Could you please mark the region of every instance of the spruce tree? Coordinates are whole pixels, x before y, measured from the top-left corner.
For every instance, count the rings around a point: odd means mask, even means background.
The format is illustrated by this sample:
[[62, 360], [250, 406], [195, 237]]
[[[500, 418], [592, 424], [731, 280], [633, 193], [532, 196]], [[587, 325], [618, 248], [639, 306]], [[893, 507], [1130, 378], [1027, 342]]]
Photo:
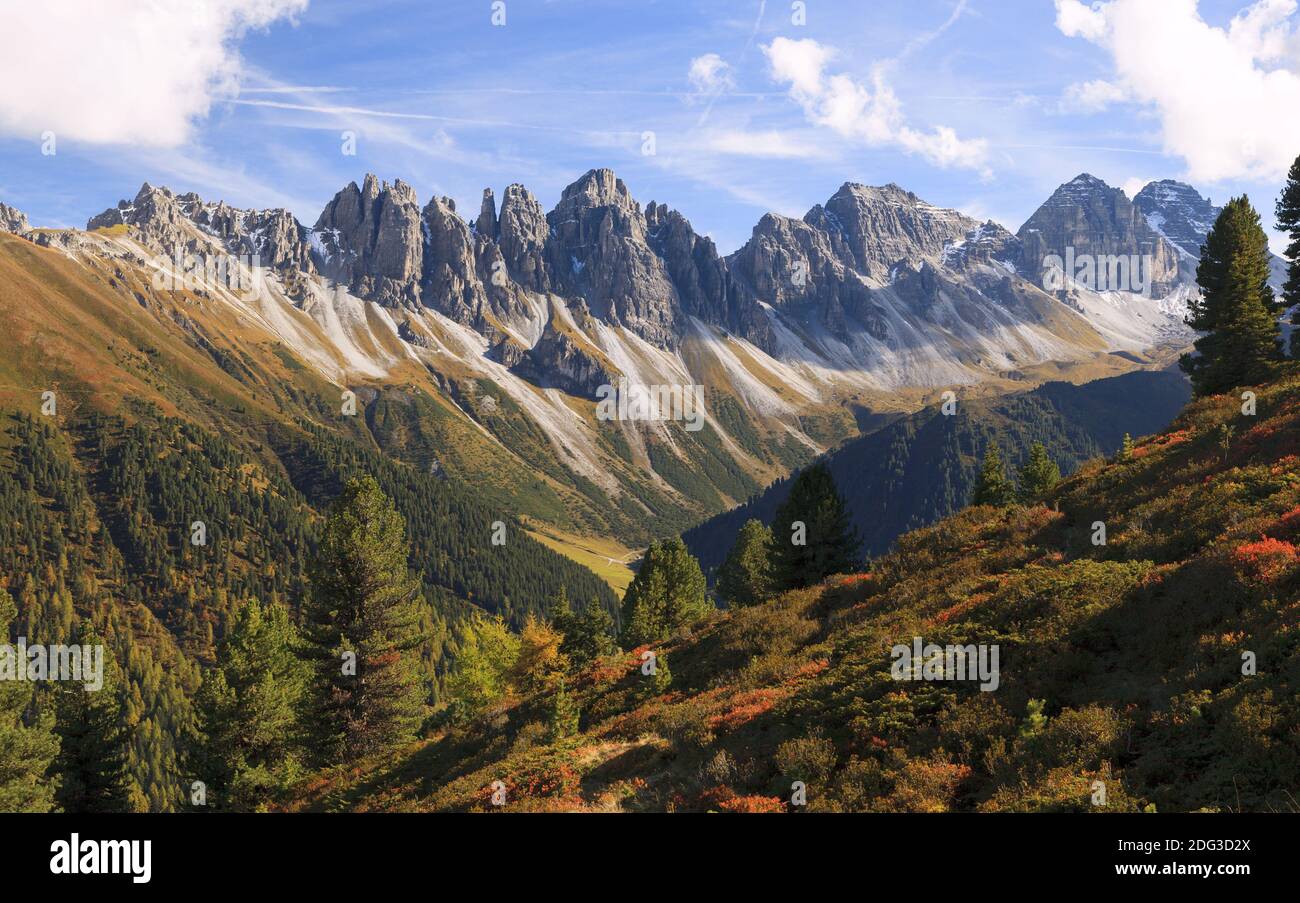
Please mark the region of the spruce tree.
[[623, 629], [620, 639], [625, 649], [666, 639], [674, 632], [705, 615], [713, 608], [706, 597], [706, 582], [698, 562], [689, 552], [679, 536], [651, 543], [640, 568], [626, 591], [621, 612]]
[[[54, 807], [57, 776], [49, 774], [59, 750], [59, 739], [53, 731], [53, 718], [48, 711], [37, 714], [32, 711], [34, 689], [32, 683], [0, 679], [0, 812], [48, 812]], [[16, 606], [7, 592], [0, 588], [0, 643], [10, 642], [9, 627], [16, 614]], [[15, 666], [25, 666], [27, 662], [14, 662]]]
[[1041, 500], [1061, 478], [1060, 469], [1048, 454], [1042, 442], [1036, 441], [1032, 444], [1028, 460], [1020, 472], [1018, 494], [1020, 502], [1030, 504]]
[[1119, 456], [1121, 460], [1127, 460], [1131, 459], [1135, 448], [1135, 445], [1130, 434], [1126, 432], [1123, 438]]
[[98, 690], [89, 690], [83, 682], [59, 681], [54, 690], [55, 730], [60, 740], [60, 750], [53, 767], [61, 782], [55, 799], [65, 812], [92, 813], [132, 811], [136, 804], [133, 783], [128, 769], [130, 736], [121, 695], [122, 680], [111, 649], [86, 622], [81, 622], [73, 644], [99, 648], [103, 663], [102, 684]]
[[1016, 496], [1015, 487], [1007, 476], [996, 442], [990, 441], [985, 451], [979, 476], [974, 489], [971, 501], [972, 506], [988, 505], [1001, 507], [1013, 504]]
[[848, 572], [860, 566], [859, 549], [862, 542], [851, 522], [845, 502], [838, 492], [828, 466], [822, 460], [800, 472], [794, 480], [787, 498], [775, 514], [772, 529], [773, 550], [772, 561], [773, 578], [777, 589], [800, 588], [816, 584], [832, 574]]
[[262, 806], [300, 774], [304, 744], [299, 716], [311, 670], [300, 657], [300, 639], [284, 607], [273, 604], [263, 605], [253, 599], [240, 611], [234, 624], [218, 647], [216, 664], [204, 677], [197, 701], [205, 740], [201, 755], [216, 807], [249, 812]]
[[1184, 355], [1179, 364], [1191, 379], [1196, 396], [1224, 393], [1241, 386], [1256, 385], [1270, 379], [1281, 356], [1275, 298], [1269, 284], [1269, 245], [1258, 214], [1244, 195], [1228, 202], [1207, 236], [1196, 274], [1202, 295], [1191, 302], [1186, 323], [1203, 334], [1195, 343], [1196, 354]]
[[559, 650], [573, 666], [581, 667], [616, 650], [613, 618], [598, 599], [591, 599], [583, 611], [575, 612], [570, 609], [566, 596], [562, 591], [560, 596], [551, 606], [554, 627], [564, 636]]
[[1290, 242], [1285, 253], [1288, 262], [1286, 279], [1282, 292], [1283, 305], [1293, 309], [1291, 321], [1296, 328], [1291, 332], [1290, 356], [1300, 358], [1300, 157], [1297, 157], [1290, 170], [1286, 185], [1276, 205], [1277, 229], [1289, 234]]
[[757, 519], [751, 519], [742, 526], [734, 545], [719, 569], [717, 583], [717, 592], [729, 607], [743, 607], [757, 604], [769, 598], [774, 590], [772, 575], [772, 531]]
[[310, 573], [311, 590], [305, 608], [308, 655], [315, 669], [311, 689], [315, 751], [324, 762], [350, 761], [394, 746], [412, 737], [423, 714], [425, 693], [419, 678], [416, 650], [422, 640], [419, 631], [418, 584], [409, 574], [403, 520], [371, 476], [350, 480], [329, 514]]

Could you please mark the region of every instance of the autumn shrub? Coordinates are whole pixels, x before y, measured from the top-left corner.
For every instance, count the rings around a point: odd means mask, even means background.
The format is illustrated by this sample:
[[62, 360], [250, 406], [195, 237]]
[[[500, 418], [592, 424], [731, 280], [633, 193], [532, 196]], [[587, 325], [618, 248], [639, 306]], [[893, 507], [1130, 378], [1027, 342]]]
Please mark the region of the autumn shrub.
[[813, 733], [808, 736], [785, 741], [776, 748], [775, 762], [782, 776], [789, 781], [801, 781], [810, 786], [824, 784], [837, 763], [837, 753], [833, 743], [818, 733]]

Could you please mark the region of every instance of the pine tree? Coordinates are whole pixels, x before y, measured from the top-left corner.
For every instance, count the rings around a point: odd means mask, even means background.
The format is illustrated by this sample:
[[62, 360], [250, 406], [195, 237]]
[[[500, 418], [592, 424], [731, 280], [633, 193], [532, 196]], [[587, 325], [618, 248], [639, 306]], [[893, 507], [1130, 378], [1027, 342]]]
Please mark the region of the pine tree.
[[971, 502], [973, 506], [988, 505], [1001, 507], [1013, 504], [1016, 496], [1014, 485], [1008, 477], [996, 444], [990, 440], [985, 452], [980, 473], [973, 492]]
[[1018, 494], [1020, 502], [1030, 504], [1041, 500], [1061, 478], [1060, 468], [1051, 458], [1041, 442], [1035, 441], [1031, 446], [1028, 460], [1020, 472]]
[[1189, 374], [1197, 396], [1225, 393], [1237, 387], [1262, 383], [1273, 374], [1281, 353], [1274, 295], [1269, 283], [1269, 255], [1267, 239], [1258, 214], [1245, 196], [1230, 200], [1206, 238], [1196, 276], [1202, 295], [1191, 302], [1186, 323], [1204, 334], [1195, 342], [1196, 354], [1184, 355], [1179, 365]]
[[[53, 731], [53, 718], [48, 711], [37, 714], [30, 712], [34, 686], [30, 683], [0, 678], [0, 812], [48, 812], [54, 807], [57, 778], [49, 774], [59, 750], [59, 739]], [[0, 588], [0, 643], [9, 643], [9, 627], [16, 614], [16, 606], [7, 592]], [[14, 662], [15, 667], [25, 666], [27, 662]]]
[[610, 654], [616, 650], [613, 618], [599, 600], [592, 598], [582, 612], [576, 613], [570, 609], [566, 596], [563, 591], [551, 607], [554, 627], [564, 636], [559, 650], [573, 666], [582, 667], [602, 656]]
[[651, 543], [639, 570], [625, 593], [622, 610], [623, 630], [620, 639], [625, 649], [665, 639], [677, 630], [706, 615], [712, 608], [706, 596], [706, 582], [698, 562], [689, 552], [679, 537]]
[[1124, 435], [1119, 456], [1121, 460], [1128, 460], [1132, 458], [1135, 447], [1135, 445], [1130, 434], [1126, 432]]
[[564, 636], [549, 622], [530, 613], [520, 633], [519, 653], [508, 676], [509, 683], [522, 693], [532, 693], [551, 689], [561, 681], [568, 670], [570, 663], [560, 650]]
[[202, 758], [216, 806], [241, 811], [256, 810], [300, 775], [303, 740], [298, 714], [306, 692], [311, 670], [299, 656], [300, 639], [284, 607], [272, 604], [264, 606], [253, 599], [240, 611], [234, 624], [218, 647], [216, 665], [205, 675], [197, 700], [205, 739]]
[[774, 590], [772, 575], [772, 552], [773, 538], [771, 530], [756, 519], [750, 519], [741, 528], [734, 545], [718, 570], [717, 591], [728, 607], [742, 607], [757, 604], [769, 598]]
[[554, 743], [578, 733], [580, 724], [580, 710], [577, 702], [568, 691], [565, 680], [561, 677], [551, 698], [551, 711], [548, 726], [548, 741]]
[[777, 509], [772, 528], [773, 545], [772, 570], [775, 586], [780, 589], [800, 588], [818, 583], [830, 575], [852, 571], [860, 565], [859, 549], [862, 542], [850, 520], [845, 502], [838, 492], [828, 466], [820, 461], [800, 472], [793, 482], [787, 500]]
[[60, 740], [60, 750], [53, 767], [61, 779], [56, 801], [65, 812], [90, 813], [130, 811], [138, 805], [128, 767], [130, 735], [121, 694], [122, 680], [112, 651], [86, 622], [81, 622], [74, 644], [98, 648], [103, 664], [102, 684], [98, 690], [89, 690], [84, 683], [60, 680], [54, 690], [55, 730]]
[[399, 744], [413, 735], [423, 713], [425, 693], [418, 677], [419, 609], [415, 601], [419, 585], [409, 574], [403, 520], [372, 477], [350, 480], [333, 506], [321, 536], [318, 553], [311, 567], [311, 591], [305, 610], [309, 655], [315, 670], [312, 684], [314, 747], [323, 762], [350, 761]]
[[1282, 291], [1282, 305], [1293, 309], [1291, 321], [1296, 328], [1291, 332], [1290, 356], [1300, 358], [1300, 157], [1297, 157], [1290, 170], [1286, 185], [1276, 205], [1277, 229], [1289, 234], [1290, 242], [1285, 253], [1288, 262], [1287, 278]]

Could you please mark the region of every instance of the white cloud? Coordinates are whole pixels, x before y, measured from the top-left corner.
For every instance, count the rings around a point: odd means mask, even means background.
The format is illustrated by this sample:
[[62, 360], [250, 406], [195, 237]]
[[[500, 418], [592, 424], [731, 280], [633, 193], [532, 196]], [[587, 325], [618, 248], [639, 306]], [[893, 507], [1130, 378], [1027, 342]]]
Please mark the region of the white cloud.
[[1121, 85], [1103, 80], [1095, 80], [1087, 82], [1076, 83], [1067, 87], [1061, 106], [1063, 112], [1076, 112], [1091, 113], [1103, 111], [1113, 104], [1125, 101], [1128, 97], [1128, 93]]
[[1151, 180], [1139, 177], [1131, 177], [1124, 180], [1121, 187], [1128, 198], [1132, 200]]
[[828, 127], [843, 137], [875, 147], [893, 146], [922, 157], [940, 167], [961, 167], [986, 171], [987, 145], [983, 139], [969, 140], [959, 138], [953, 129], [941, 125], [928, 131], [918, 130], [907, 123], [900, 100], [886, 81], [883, 67], [876, 66], [868, 85], [846, 74], [827, 74], [826, 68], [837, 52], [811, 39], [793, 40], [781, 37], [764, 47], [774, 80], [789, 85], [790, 96], [801, 106], [807, 119], [817, 125]]
[[714, 129], [703, 135], [693, 148], [706, 152], [745, 157], [777, 159], [814, 159], [829, 156], [823, 144], [803, 140], [780, 130], [766, 130], [752, 131], [736, 129]]
[[237, 94], [242, 64], [235, 44], [247, 30], [264, 27], [305, 10], [309, 0], [162, 0], [146, 4], [137, 0], [45, 0], [10, 4], [5, 14], [5, 53], [7, 70], [23, 75], [0, 80], [0, 131], [35, 139], [48, 129], [59, 137], [91, 143], [173, 147], [188, 141], [194, 121], [207, 115], [214, 100]]
[[695, 94], [710, 96], [734, 89], [735, 83], [731, 67], [717, 53], [709, 53], [692, 59], [688, 72], [688, 80]]
[[1151, 110], [1159, 121], [1164, 151], [1185, 158], [1189, 179], [1213, 182], [1240, 178], [1271, 182], [1283, 176], [1300, 148], [1300, 50], [1295, 18], [1297, 0], [1260, 0], [1243, 9], [1226, 27], [1215, 27], [1201, 18], [1197, 0], [1111, 0], [1087, 6], [1077, 0], [1056, 0], [1057, 26], [1065, 35], [1087, 40], [1108, 52], [1115, 70], [1112, 82], [1123, 96]]

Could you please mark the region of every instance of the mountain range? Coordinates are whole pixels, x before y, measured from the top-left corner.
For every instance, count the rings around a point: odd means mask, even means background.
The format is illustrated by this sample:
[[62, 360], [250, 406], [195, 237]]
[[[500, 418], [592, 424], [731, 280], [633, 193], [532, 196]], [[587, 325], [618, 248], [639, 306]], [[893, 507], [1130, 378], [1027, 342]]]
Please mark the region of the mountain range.
[[[1135, 201], [1086, 173], [1061, 186], [1016, 233], [928, 203], [898, 186], [845, 185], [800, 219], [767, 213], [741, 248], [725, 257], [678, 212], [653, 202], [641, 206], [611, 171], [597, 168], [567, 187], [549, 213], [521, 184], [484, 193], [480, 209], [467, 217], [446, 197], [421, 202], [411, 185], [369, 177], [340, 189], [310, 228], [282, 209], [246, 210], [149, 185], [88, 221], [86, 230], [32, 229], [18, 210], [0, 208], [0, 227], [34, 243], [119, 303], [112, 316], [127, 318], [145, 334], [169, 333], [180, 344], [158, 349], [161, 356], [203, 355], [277, 411], [337, 425], [341, 395], [352, 392], [371, 440], [391, 457], [480, 488], [559, 547], [573, 551], [572, 536], [604, 536], [630, 550], [728, 508], [817, 455], [950, 392], [964, 396], [1022, 390], [1052, 379], [1076, 382], [1167, 365], [1193, 338], [1181, 320], [1194, 275], [1190, 251], [1214, 209], [1189, 186], [1154, 182]], [[42, 321], [42, 309], [6, 307], [9, 341], [31, 360], [10, 389], [44, 390], [50, 373], [62, 374], [100, 410], [113, 409], [129, 351], [72, 350], [85, 336], [64, 335], [68, 321]], [[609, 421], [596, 417], [597, 394], [624, 379], [631, 386], [702, 386], [703, 428], [690, 432], [667, 420]], [[1074, 249], [1080, 254], [1144, 255], [1152, 271], [1146, 294], [1105, 289], [1073, 278], [1051, 286], [1044, 260]]]

